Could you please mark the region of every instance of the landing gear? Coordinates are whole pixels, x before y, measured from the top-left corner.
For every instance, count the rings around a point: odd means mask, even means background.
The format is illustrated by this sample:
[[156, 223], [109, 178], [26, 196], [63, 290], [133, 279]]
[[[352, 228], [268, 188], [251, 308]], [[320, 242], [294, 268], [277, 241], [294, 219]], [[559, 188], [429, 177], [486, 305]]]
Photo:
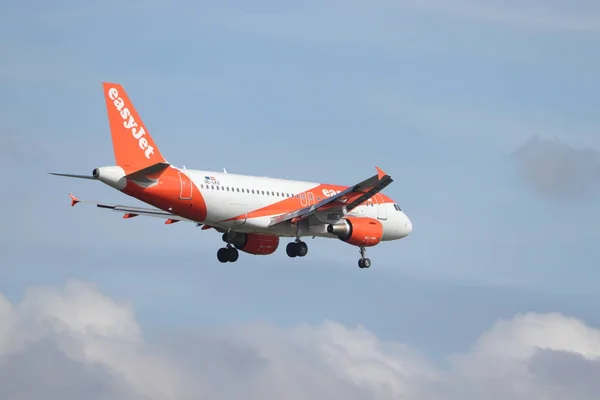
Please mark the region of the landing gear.
[[239, 253], [237, 249], [230, 243], [230, 232], [225, 232], [222, 237], [223, 241], [227, 243], [227, 246], [218, 250], [217, 255], [218, 260], [222, 263], [231, 262], [236, 262], [239, 257]]
[[218, 260], [222, 263], [231, 262], [235, 262], [239, 258], [239, 254], [238, 250], [234, 247], [228, 245], [228, 247], [220, 248], [217, 252], [217, 256]]
[[308, 245], [304, 242], [298, 239], [296, 239], [296, 241], [288, 243], [286, 247], [286, 252], [288, 256], [292, 258], [297, 257], [305, 257], [308, 252]]
[[308, 245], [300, 239], [300, 227], [299, 223], [296, 223], [296, 238], [294, 242], [287, 243], [286, 251], [287, 255], [291, 258], [298, 257], [303, 257], [307, 255], [308, 251]]
[[361, 258], [358, 260], [358, 264], [359, 268], [363, 269], [366, 268], [370, 268], [371, 264], [371, 260], [370, 259], [365, 257], [366, 252], [365, 248], [361, 246], [360, 249]]

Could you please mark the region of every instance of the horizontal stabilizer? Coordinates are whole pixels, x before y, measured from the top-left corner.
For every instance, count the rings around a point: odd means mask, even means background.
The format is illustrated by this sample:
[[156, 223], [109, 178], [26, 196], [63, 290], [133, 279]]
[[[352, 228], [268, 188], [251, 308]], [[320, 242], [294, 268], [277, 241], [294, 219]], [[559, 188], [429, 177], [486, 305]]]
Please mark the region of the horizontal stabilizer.
[[155, 164], [154, 164], [144, 168], [131, 173], [125, 176], [126, 179], [139, 180], [145, 180], [150, 175], [156, 174], [162, 172], [171, 165], [166, 162], [160, 162]]
[[[123, 213], [123, 218], [128, 219], [138, 216], [148, 216], [161, 218], [166, 220], [164, 224], [172, 224], [179, 221], [196, 222], [166, 211], [154, 208], [139, 207], [120, 205], [110, 204], [102, 202], [91, 201], [85, 200], [81, 200], [72, 194], [68, 194], [71, 200], [71, 206], [81, 203], [84, 204], [92, 204], [99, 208], [113, 211]], [[203, 224], [199, 224], [200, 227]]]
[[95, 176], [89, 175], [82, 175], [74, 174], [56, 173], [49, 173], [49, 174], [57, 176], [69, 177], [73, 178], [86, 179], [94, 180], [98, 178], [93, 177]]

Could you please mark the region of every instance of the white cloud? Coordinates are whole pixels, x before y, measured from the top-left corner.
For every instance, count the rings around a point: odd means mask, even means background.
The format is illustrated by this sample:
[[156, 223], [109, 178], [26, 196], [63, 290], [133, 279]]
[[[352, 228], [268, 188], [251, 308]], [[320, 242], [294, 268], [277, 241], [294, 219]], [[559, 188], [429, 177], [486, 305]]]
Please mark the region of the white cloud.
[[[67, 359], [88, 366], [100, 366], [118, 381], [126, 382], [132, 393], [164, 399], [176, 398], [180, 393], [179, 380], [181, 376], [176, 366], [163, 359], [148, 352], [139, 328], [133, 316], [133, 311], [130, 305], [117, 303], [98, 292], [92, 287], [81, 283], [69, 282], [61, 289], [43, 287], [32, 289], [27, 292], [24, 300], [16, 307], [3, 306], [4, 312], [0, 312], [0, 326], [5, 335], [1, 341], [0, 353], [9, 358], [3, 369], [11, 369], [10, 357], [15, 357], [25, 352], [38, 342], [50, 339]], [[16, 393], [3, 393], [0, 385], [0, 398], [12, 398]], [[48, 382], [43, 376], [31, 377], [45, 382], [53, 389], [54, 382]], [[35, 354], [27, 355], [35, 363]]]
[[167, 338], [154, 344], [147, 343], [136, 321], [131, 305], [115, 301], [101, 294], [92, 286], [77, 282], [69, 282], [62, 288], [39, 287], [28, 290], [23, 301], [15, 306], [0, 296], [0, 398], [32, 398], [44, 394], [44, 398], [143, 399], [277, 399], [334, 398], [357, 399], [542, 399], [591, 399], [600, 388], [600, 331], [590, 327], [581, 321], [558, 314], [526, 314], [498, 322], [482, 335], [467, 353], [454, 355], [448, 368], [438, 368], [418, 351], [402, 344], [385, 342], [363, 327], [347, 327], [330, 320], [317, 326], [301, 325], [284, 329], [269, 325], [226, 327], [183, 333], [171, 332]]

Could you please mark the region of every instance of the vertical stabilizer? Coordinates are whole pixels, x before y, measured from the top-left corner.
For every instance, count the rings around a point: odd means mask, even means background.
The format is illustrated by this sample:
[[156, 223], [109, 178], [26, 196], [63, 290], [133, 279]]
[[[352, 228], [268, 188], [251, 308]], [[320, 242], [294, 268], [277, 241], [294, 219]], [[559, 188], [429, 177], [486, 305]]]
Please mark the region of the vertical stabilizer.
[[103, 87], [107, 110], [116, 164], [121, 167], [128, 173], [142, 169], [160, 163], [168, 164], [155, 143], [122, 86], [116, 83], [103, 82]]

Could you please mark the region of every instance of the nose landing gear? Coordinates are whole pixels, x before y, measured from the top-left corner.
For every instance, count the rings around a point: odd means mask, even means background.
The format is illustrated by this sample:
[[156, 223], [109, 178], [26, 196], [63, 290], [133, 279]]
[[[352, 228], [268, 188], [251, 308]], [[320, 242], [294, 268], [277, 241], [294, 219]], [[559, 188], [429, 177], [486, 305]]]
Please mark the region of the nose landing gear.
[[358, 264], [359, 268], [363, 269], [366, 268], [370, 268], [371, 264], [371, 260], [370, 259], [365, 257], [366, 253], [366, 248], [365, 250], [364, 246], [361, 246], [360, 249], [361, 258], [358, 260]]

